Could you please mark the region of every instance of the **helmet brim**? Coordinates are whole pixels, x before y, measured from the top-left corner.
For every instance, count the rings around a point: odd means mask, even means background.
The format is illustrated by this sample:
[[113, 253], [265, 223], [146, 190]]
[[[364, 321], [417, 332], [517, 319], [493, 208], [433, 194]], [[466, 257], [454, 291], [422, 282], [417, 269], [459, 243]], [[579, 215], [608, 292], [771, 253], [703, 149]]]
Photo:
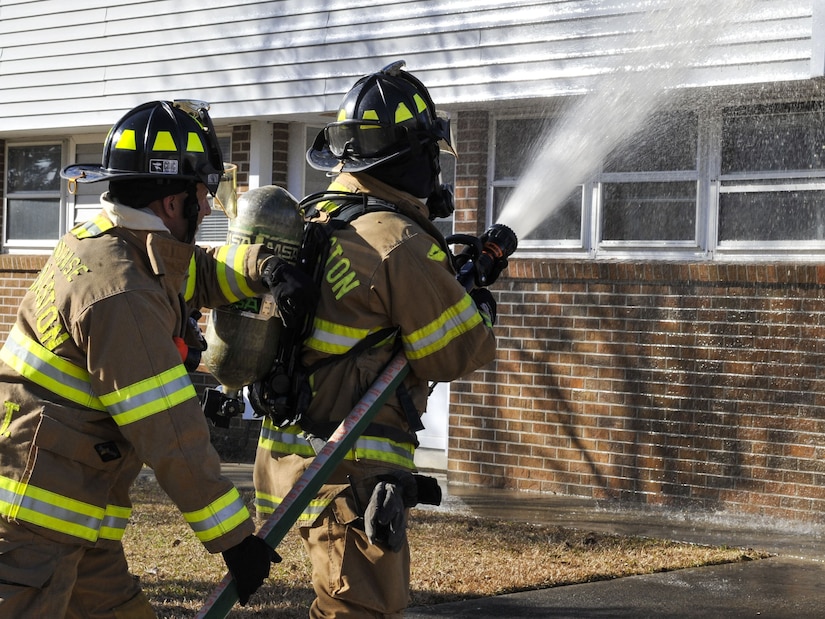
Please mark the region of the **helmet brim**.
[[73, 164], [62, 169], [60, 173], [61, 177], [76, 183], [87, 184], [104, 181], [123, 180], [144, 180], [148, 181], [159, 180], [182, 180], [198, 182], [204, 182], [198, 178], [186, 175], [164, 174], [151, 174], [129, 171], [110, 170], [96, 164]]
[[92, 183], [109, 180], [113, 176], [105, 171], [101, 165], [89, 164], [75, 164], [67, 166], [61, 170], [60, 175], [62, 178], [79, 183]]

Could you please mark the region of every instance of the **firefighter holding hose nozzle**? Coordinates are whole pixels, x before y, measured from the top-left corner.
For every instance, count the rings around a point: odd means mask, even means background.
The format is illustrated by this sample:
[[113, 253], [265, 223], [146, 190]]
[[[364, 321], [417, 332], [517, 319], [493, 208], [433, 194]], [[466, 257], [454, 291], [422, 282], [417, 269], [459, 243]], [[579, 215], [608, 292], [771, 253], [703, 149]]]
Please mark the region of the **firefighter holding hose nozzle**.
[[264, 418], [255, 463], [256, 508], [260, 517], [273, 513], [335, 429], [398, 351], [404, 351], [411, 370], [297, 521], [312, 564], [312, 582], [316, 597], [308, 614], [314, 618], [335, 616], [400, 617], [409, 600], [410, 555], [405, 531], [408, 508], [418, 503], [439, 504], [441, 492], [435, 479], [417, 474], [413, 456], [431, 381], [454, 381], [494, 360], [496, 303], [486, 287], [494, 282], [515, 249], [516, 237], [503, 226], [491, 228], [483, 238], [470, 243], [457, 261], [432, 219], [452, 214], [452, 193], [440, 183], [439, 144], [450, 148], [449, 120], [438, 114], [425, 86], [405, 69], [403, 60], [358, 80], [343, 99], [336, 119], [321, 131], [306, 156], [312, 167], [337, 174], [326, 192], [306, 197], [301, 204], [311, 219], [324, 222], [325, 255], [320, 262], [320, 301], [299, 355], [305, 373], [307, 405], [297, 418], [283, 417], [266, 407], [266, 398], [250, 398]]

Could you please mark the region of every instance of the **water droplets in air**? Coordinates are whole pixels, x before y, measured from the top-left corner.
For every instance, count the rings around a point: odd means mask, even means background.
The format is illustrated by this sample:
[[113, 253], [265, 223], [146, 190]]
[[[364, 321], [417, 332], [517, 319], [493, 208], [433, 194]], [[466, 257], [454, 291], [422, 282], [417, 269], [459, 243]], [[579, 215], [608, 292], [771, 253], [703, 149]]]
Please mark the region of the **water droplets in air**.
[[591, 89], [553, 124], [547, 135], [538, 139], [531, 163], [503, 207], [497, 221], [510, 226], [522, 240], [560, 206], [576, 187], [586, 180], [606, 157], [626, 139], [641, 129], [652, 113], [661, 108], [676, 89], [689, 83], [691, 74], [707, 62], [708, 52], [745, 15], [756, 8], [756, 0], [651, 0], [631, 4], [626, 22], [633, 25], [629, 41], [619, 50], [605, 50], [604, 71], [595, 77]]

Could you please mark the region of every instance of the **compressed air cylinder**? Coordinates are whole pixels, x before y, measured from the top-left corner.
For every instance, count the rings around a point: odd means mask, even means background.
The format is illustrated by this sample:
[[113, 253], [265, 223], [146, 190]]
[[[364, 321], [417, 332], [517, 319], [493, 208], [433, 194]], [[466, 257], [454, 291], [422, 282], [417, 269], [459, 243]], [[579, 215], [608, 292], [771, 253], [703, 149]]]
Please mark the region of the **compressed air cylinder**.
[[[231, 305], [212, 309], [207, 325], [205, 336], [207, 348], [202, 357], [203, 363], [220, 383], [225, 394], [237, 393], [244, 387], [264, 377], [272, 368], [283, 324], [272, 296], [267, 294], [261, 297], [243, 300]], [[228, 244], [263, 243], [283, 259], [295, 265], [302, 240], [304, 222], [299, 213], [297, 200], [284, 189], [274, 185], [249, 190], [238, 199], [238, 215], [230, 223], [227, 239]]]

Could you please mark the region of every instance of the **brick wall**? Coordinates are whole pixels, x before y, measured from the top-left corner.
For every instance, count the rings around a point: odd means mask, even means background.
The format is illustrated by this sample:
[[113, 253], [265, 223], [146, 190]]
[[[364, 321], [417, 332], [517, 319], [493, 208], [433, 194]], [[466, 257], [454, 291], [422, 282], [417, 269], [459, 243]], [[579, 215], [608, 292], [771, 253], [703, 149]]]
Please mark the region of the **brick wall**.
[[486, 179], [488, 160], [488, 143], [489, 113], [482, 111], [470, 111], [457, 114], [454, 120], [458, 137], [455, 147], [458, 155], [456, 162], [456, 175], [454, 191], [455, 204], [454, 227], [456, 233], [475, 235], [480, 235], [485, 230], [487, 197], [486, 190]]
[[816, 522], [825, 521], [825, 444], [825, 268], [818, 265], [681, 263], [608, 263], [516, 260], [510, 266], [510, 278], [496, 285], [500, 314], [498, 360], [466, 381], [453, 384], [449, 449], [449, 480], [470, 484], [620, 500], [628, 502], [720, 510]]

